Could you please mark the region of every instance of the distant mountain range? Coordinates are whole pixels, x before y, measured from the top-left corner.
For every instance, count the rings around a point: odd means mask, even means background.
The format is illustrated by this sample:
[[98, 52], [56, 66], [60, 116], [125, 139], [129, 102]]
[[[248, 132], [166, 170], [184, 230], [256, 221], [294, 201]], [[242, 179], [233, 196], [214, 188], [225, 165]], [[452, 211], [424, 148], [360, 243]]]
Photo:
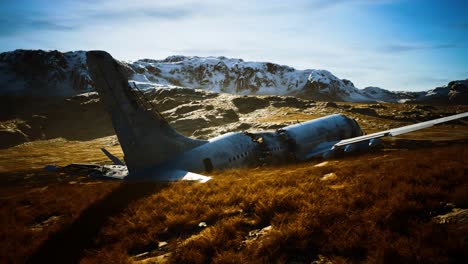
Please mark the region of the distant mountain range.
[[[247, 62], [242, 60], [223, 57], [203, 57], [171, 56], [163, 60], [143, 59], [132, 62], [120, 62], [128, 74], [129, 80], [134, 82], [141, 89], [156, 89], [176, 87], [182, 87], [245, 95], [251, 94], [258, 95], [291, 95], [304, 98], [323, 101], [374, 102], [378, 101], [400, 103], [455, 104], [468, 104], [468, 79], [459, 81], [453, 81], [444, 86], [421, 92], [395, 92], [376, 87], [369, 87], [362, 89], [357, 89], [351, 81], [344, 79], [340, 79], [328, 71], [324, 70], [297, 70], [291, 67], [267, 62]], [[87, 70], [86, 51], [67, 52], [34, 50], [16, 50], [11, 52], [0, 53], [0, 95], [48, 96], [70, 96], [94, 90], [93, 83]]]

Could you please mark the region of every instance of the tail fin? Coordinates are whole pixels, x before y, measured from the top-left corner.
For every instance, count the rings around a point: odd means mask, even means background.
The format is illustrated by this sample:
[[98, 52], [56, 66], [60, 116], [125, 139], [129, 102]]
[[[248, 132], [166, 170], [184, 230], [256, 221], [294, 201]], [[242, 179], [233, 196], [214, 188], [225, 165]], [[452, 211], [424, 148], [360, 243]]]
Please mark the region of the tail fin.
[[184, 136], [175, 131], [159, 113], [154, 111], [143, 104], [138, 96], [130, 87], [122, 67], [118, 62], [113, 59], [111, 55], [103, 51], [89, 51], [87, 54], [87, 64], [96, 88], [105, 106], [111, 117], [114, 128], [124, 153], [124, 160], [130, 172], [154, 166], [171, 158], [185, 151], [206, 143], [205, 141], [191, 139]]

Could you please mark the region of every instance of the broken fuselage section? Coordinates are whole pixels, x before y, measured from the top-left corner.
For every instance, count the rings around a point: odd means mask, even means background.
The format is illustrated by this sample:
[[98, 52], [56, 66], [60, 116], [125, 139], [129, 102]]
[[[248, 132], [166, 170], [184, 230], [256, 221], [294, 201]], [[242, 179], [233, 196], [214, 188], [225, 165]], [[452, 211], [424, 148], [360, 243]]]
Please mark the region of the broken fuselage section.
[[142, 170], [130, 171], [130, 178], [136, 180], [147, 180], [149, 175], [154, 175], [155, 179], [160, 179], [164, 175], [165, 180], [174, 180], [181, 175], [168, 173], [175, 169], [203, 173], [208, 173], [214, 170], [251, 166], [259, 166], [267, 164], [279, 164], [294, 161], [301, 161], [328, 152], [331, 146], [342, 139], [354, 137], [362, 135], [362, 130], [354, 120], [343, 115], [336, 114], [294, 125], [288, 126], [273, 132], [250, 133], [246, 132], [231, 132], [209, 140], [204, 144], [187, 151], [166, 162]]

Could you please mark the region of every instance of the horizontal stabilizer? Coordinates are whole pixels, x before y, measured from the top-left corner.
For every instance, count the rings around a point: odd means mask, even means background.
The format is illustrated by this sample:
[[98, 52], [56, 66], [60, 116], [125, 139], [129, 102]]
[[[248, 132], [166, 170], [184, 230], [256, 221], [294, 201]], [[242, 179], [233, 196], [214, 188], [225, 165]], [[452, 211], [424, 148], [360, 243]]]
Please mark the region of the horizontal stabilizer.
[[203, 175], [190, 172], [185, 173], [187, 174], [180, 180], [191, 181], [199, 181], [200, 183], [204, 183], [212, 179], [212, 177], [206, 176]]
[[104, 148], [101, 148], [101, 150], [114, 164], [115, 165], [123, 165], [121, 166], [125, 165], [125, 163], [113, 155], [108, 151]]
[[163, 180], [170, 181], [184, 180], [191, 181], [198, 181], [202, 183], [204, 183], [212, 179], [211, 177], [206, 176], [191, 172], [183, 170], [180, 170], [175, 169], [171, 170], [165, 170], [158, 173], [158, 181], [165, 181]]

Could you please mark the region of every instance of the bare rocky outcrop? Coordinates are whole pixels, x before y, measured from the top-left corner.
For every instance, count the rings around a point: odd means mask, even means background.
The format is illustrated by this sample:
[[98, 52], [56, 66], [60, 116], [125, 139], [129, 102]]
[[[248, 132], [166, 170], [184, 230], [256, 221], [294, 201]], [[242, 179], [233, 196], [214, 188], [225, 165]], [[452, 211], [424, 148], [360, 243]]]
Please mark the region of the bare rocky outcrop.
[[269, 106], [269, 102], [265, 99], [251, 96], [244, 96], [242, 97], [234, 98], [232, 101], [233, 103], [237, 108], [240, 113], [244, 114], [252, 112], [256, 110], [264, 108], [268, 106]]
[[378, 114], [373, 108], [359, 107], [354, 107], [350, 109], [347, 111], [354, 113], [362, 114], [363, 115], [374, 116], [378, 116]]
[[8, 128], [6, 129], [0, 129], [0, 148], [6, 148], [26, 142], [29, 140], [26, 134], [24, 134], [21, 130], [17, 129], [12, 129]]
[[433, 217], [433, 221], [440, 224], [450, 224], [463, 225], [468, 226], [468, 209], [454, 208], [449, 212], [445, 214], [436, 216], [437, 217]]

